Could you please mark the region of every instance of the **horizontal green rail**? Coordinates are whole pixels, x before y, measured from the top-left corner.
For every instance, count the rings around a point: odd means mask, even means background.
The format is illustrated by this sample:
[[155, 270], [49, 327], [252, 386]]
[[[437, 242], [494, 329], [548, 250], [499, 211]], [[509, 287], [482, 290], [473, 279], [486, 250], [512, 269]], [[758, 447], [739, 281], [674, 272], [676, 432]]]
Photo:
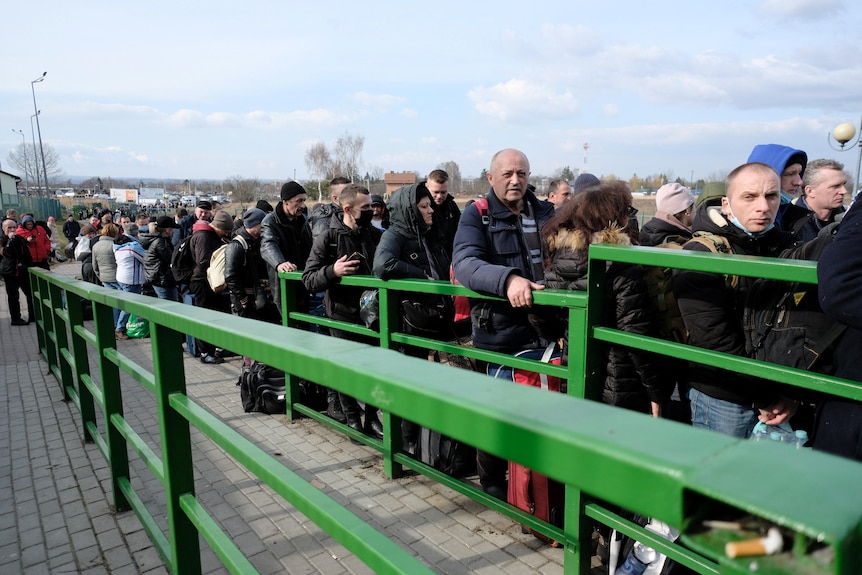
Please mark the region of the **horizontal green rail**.
[[[95, 346], [99, 351], [116, 349], [111, 326], [99, 322], [114, 306], [147, 318], [156, 333], [177, 338], [186, 333], [377, 406], [393, 418], [404, 418], [536, 470], [565, 483], [578, 509], [566, 511], [567, 526], [547, 530], [566, 543], [565, 573], [586, 573], [589, 567], [589, 532], [580, 521], [586, 516], [619, 526], [623, 532], [642, 533], [618, 515], [591, 503], [594, 498], [680, 527], [682, 538], [700, 557], [659, 541], [656, 546], [707, 573], [732, 573], [750, 569], [751, 562], [725, 558], [722, 543], [738, 535], [706, 527], [709, 520], [730, 514], [750, 514], [796, 533], [794, 551], [758, 560], [759, 573], [797, 573], [802, 565], [811, 573], [851, 574], [862, 570], [862, 500], [846, 496], [862, 482], [862, 465], [823, 454], [740, 440], [618, 409], [571, 395], [574, 389], [590, 391], [591, 366], [598, 344], [621, 336], [608, 327], [586, 321], [589, 301], [585, 293], [536, 291], [536, 305], [565, 306], [587, 337], [581, 342], [572, 331], [569, 365], [566, 369], [527, 361], [526, 368], [568, 376], [570, 396], [555, 395], [478, 374], [400, 355], [386, 347], [399, 339], [510, 365], [524, 361], [479, 350], [453, 349], [450, 342], [421, 341], [399, 333], [399, 317], [389, 309], [409, 283], [417, 291], [475, 296], [468, 289], [439, 282], [400, 281], [382, 282], [373, 278], [345, 278], [345, 284], [381, 289], [380, 348], [160, 300], [100, 288], [35, 270], [37, 291], [51, 285], [93, 301], [96, 318]], [[190, 453], [173, 445], [177, 420], [196, 427], [378, 572], [414, 573], [428, 568], [302, 480], [280, 462], [259, 450], [185, 395], [182, 374], [178, 374], [181, 391], [169, 393], [161, 411], [164, 461], [183, 456], [168, 467], [190, 465]], [[762, 275], [767, 266], [751, 258], [623, 250], [620, 254], [601, 251], [605, 246], [592, 246], [591, 256], [684, 266], [719, 273]], [[213, 546], [228, 545], [192, 501], [192, 489], [175, 487], [168, 478], [169, 501]], [[386, 460], [435, 473], [397, 452], [400, 439], [387, 434], [380, 446]], [[831, 561], [812, 571], [806, 547], [814, 542], [832, 548]], [[811, 265], [793, 263], [804, 271], [771, 270], [779, 279], [811, 277]], [[118, 363], [102, 360], [103, 387], [119, 379]], [[179, 353], [177, 344], [160, 349], [162, 335], [152, 337], [154, 357]], [[621, 345], [643, 343], [677, 356], [679, 349], [654, 340], [622, 341]], [[128, 434], [109, 431], [105, 457], [119, 457], [112, 445]], [[459, 490], [496, 509], [502, 505], [463, 486]], [[167, 542], [174, 546], [179, 516], [172, 516]], [[45, 324], [63, 326], [63, 320], [50, 310], [46, 308]], [[171, 556], [184, 559], [194, 548], [171, 548]], [[164, 394], [165, 374], [153, 379], [157, 395]], [[287, 306], [287, 323], [305, 315]], [[110, 411], [114, 397], [106, 392], [102, 408]], [[140, 516], [132, 491], [124, 497]], [[178, 573], [195, 572], [193, 567], [173, 566]], [[216, 550], [222, 558], [233, 554], [229, 547]], [[683, 353], [698, 353], [697, 349], [681, 345]], [[776, 487], [774, 477], [792, 478]], [[295, 404], [289, 387], [289, 411]], [[51, 364], [49, 344], [43, 348]], [[70, 318], [79, 314], [71, 305]], [[709, 351], [702, 359], [713, 361]], [[78, 334], [78, 325], [67, 328]]]

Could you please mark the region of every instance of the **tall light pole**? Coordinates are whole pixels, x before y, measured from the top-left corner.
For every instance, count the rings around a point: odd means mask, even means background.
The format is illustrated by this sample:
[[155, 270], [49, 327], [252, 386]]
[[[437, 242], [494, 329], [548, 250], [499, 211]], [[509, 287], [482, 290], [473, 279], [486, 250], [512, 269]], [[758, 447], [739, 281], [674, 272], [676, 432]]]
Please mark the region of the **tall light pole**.
[[[854, 198], [860, 187], [860, 167], [862, 167], [862, 120], [860, 120], [860, 126], [858, 134], [854, 125], [849, 122], [842, 123], [835, 127], [831, 134], [827, 134], [827, 141], [832, 149], [839, 151], [848, 151], [855, 147], [859, 147], [859, 154], [857, 160], [857, 165], [854, 185], [855, 189], [853, 194]], [[832, 145], [832, 138], [840, 145], [839, 149]], [[845, 145], [856, 138], [854, 142], [848, 146]]]
[[[50, 194], [48, 188], [48, 176], [45, 161], [40, 128], [38, 113], [35, 96], [35, 84], [43, 81], [47, 73], [47, 70], [38, 78], [32, 81], [31, 82], [31, 90], [33, 95], [34, 111], [36, 114], [36, 123], [39, 140], [40, 153], [41, 155], [43, 172], [45, 187], [45, 197], [48, 198]], [[38, 171], [38, 164], [37, 169]]]
[[40, 110], [37, 110], [36, 114], [32, 115], [30, 119], [31, 127], [31, 131], [32, 139], [34, 143], [33, 147], [34, 155], [34, 171], [36, 175], [37, 179], [37, 195], [41, 195], [41, 181], [39, 171], [39, 164], [38, 155], [36, 151], [35, 142], [36, 142], [35, 133], [33, 125], [33, 119], [38, 117]]
[[29, 169], [27, 154], [26, 145], [26, 141], [25, 136], [22, 130], [18, 130], [12, 129], [12, 131], [21, 135], [22, 137], [23, 154], [25, 163], [25, 191], [28, 192], [29, 184], [29, 179], [28, 175]]

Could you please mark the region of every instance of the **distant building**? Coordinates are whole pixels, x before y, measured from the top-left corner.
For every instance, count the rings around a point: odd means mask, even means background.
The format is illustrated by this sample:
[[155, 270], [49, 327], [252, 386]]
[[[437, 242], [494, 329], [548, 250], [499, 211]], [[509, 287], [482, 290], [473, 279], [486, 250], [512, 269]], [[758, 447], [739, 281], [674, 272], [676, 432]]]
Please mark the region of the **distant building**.
[[402, 172], [400, 173], [390, 172], [384, 175], [385, 191], [387, 199], [396, 190], [404, 186], [415, 184], [417, 180], [416, 172]]
[[0, 193], [7, 195], [18, 195], [17, 183], [21, 182], [21, 178], [13, 174], [0, 170]]

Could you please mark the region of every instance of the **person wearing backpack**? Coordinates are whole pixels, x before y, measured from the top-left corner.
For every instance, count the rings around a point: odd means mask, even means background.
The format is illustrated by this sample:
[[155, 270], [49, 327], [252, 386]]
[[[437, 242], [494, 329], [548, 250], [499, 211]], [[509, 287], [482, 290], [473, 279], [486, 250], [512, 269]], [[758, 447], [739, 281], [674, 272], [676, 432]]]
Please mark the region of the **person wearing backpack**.
[[[227, 311], [223, 304], [223, 298], [212, 290], [207, 279], [207, 273], [212, 255], [222, 244], [227, 242], [233, 227], [233, 221], [229, 214], [223, 210], [216, 213], [212, 222], [201, 220], [194, 224], [191, 238], [189, 243], [195, 266], [189, 284], [189, 290], [194, 296], [194, 306], [219, 311]], [[217, 356], [215, 346], [196, 338], [196, 349], [202, 363], [211, 364], [219, 364], [224, 362], [224, 358]]]
[[179, 301], [179, 297], [176, 280], [171, 270], [171, 260], [173, 252], [173, 246], [171, 240], [174, 229], [178, 227], [174, 219], [169, 216], [161, 216], [157, 221], [151, 232], [147, 234], [141, 234], [142, 246], [146, 250], [145, 261], [145, 268], [147, 279], [152, 286], [158, 298], [174, 301]]
[[656, 208], [656, 215], [642, 226], [639, 236], [639, 244], [645, 246], [657, 246], [666, 242], [669, 237], [677, 236], [686, 240], [692, 237], [691, 229], [693, 223], [695, 198], [690, 189], [676, 183], [668, 183], [658, 189], [655, 200]]
[[[544, 273], [540, 231], [554, 214], [554, 205], [539, 200], [528, 188], [530, 164], [525, 154], [517, 149], [503, 149], [492, 157], [488, 174], [490, 190], [485, 197], [484, 209], [475, 204], [464, 209], [454, 238], [453, 269], [455, 280], [471, 290], [500, 297], [507, 301], [470, 300], [473, 343], [476, 348], [513, 354], [525, 349], [546, 347], [531, 318], [536, 316], [533, 304], [533, 290], [543, 289]], [[481, 486], [487, 494], [506, 501], [508, 492], [508, 461], [479, 449], [477, 453], [477, 466]], [[483, 372], [486, 365], [476, 365]]]
[[[794, 243], [793, 235], [776, 228], [775, 221], [780, 202], [780, 178], [771, 166], [757, 162], [742, 165], [731, 172], [726, 179], [726, 193], [719, 206], [704, 204], [694, 217], [693, 232], [707, 233], [721, 249], [711, 249], [703, 242], [688, 241], [683, 249], [699, 252], [723, 251], [727, 253], [775, 257]], [[787, 421], [796, 411], [797, 403], [781, 394], [780, 390], [767, 381], [741, 374], [693, 363], [689, 366], [689, 376], [692, 425], [743, 438], [748, 437], [758, 420], [772, 425]], [[673, 289], [689, 338], [689, 345], [746, 357], [746, 340], [743, 327], [743, 313], [747, 292], [755, 279], [677, 269], [673, 277]]]
[[252, 208], [247, 210], [242, 220], [243, 225], [228, 244], [225, 250], [225, 278], [226, 288], [230, 295], [232, 313], [239, 316], [266, 321], [272, 323], [280, 323], [280, 318], [262, 284], [262, 280], [266, 278], [266, 267], [260, 255], [260, 246], [261, 224], [266, 214], [260, 209]]

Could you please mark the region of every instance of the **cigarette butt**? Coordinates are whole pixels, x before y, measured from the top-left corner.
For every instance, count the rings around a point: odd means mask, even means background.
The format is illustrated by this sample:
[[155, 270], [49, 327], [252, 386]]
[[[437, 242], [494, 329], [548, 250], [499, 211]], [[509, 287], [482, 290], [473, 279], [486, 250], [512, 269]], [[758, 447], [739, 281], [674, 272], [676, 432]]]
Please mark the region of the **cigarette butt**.
[[783, 540], [779, 531], [775, 528], [770, 528], [767, 534], [767, 537], [735, 542], [726, 543], [725, 550], [726, 555], [730, 558], [769, 555], [779, 552], [783, 546]]

